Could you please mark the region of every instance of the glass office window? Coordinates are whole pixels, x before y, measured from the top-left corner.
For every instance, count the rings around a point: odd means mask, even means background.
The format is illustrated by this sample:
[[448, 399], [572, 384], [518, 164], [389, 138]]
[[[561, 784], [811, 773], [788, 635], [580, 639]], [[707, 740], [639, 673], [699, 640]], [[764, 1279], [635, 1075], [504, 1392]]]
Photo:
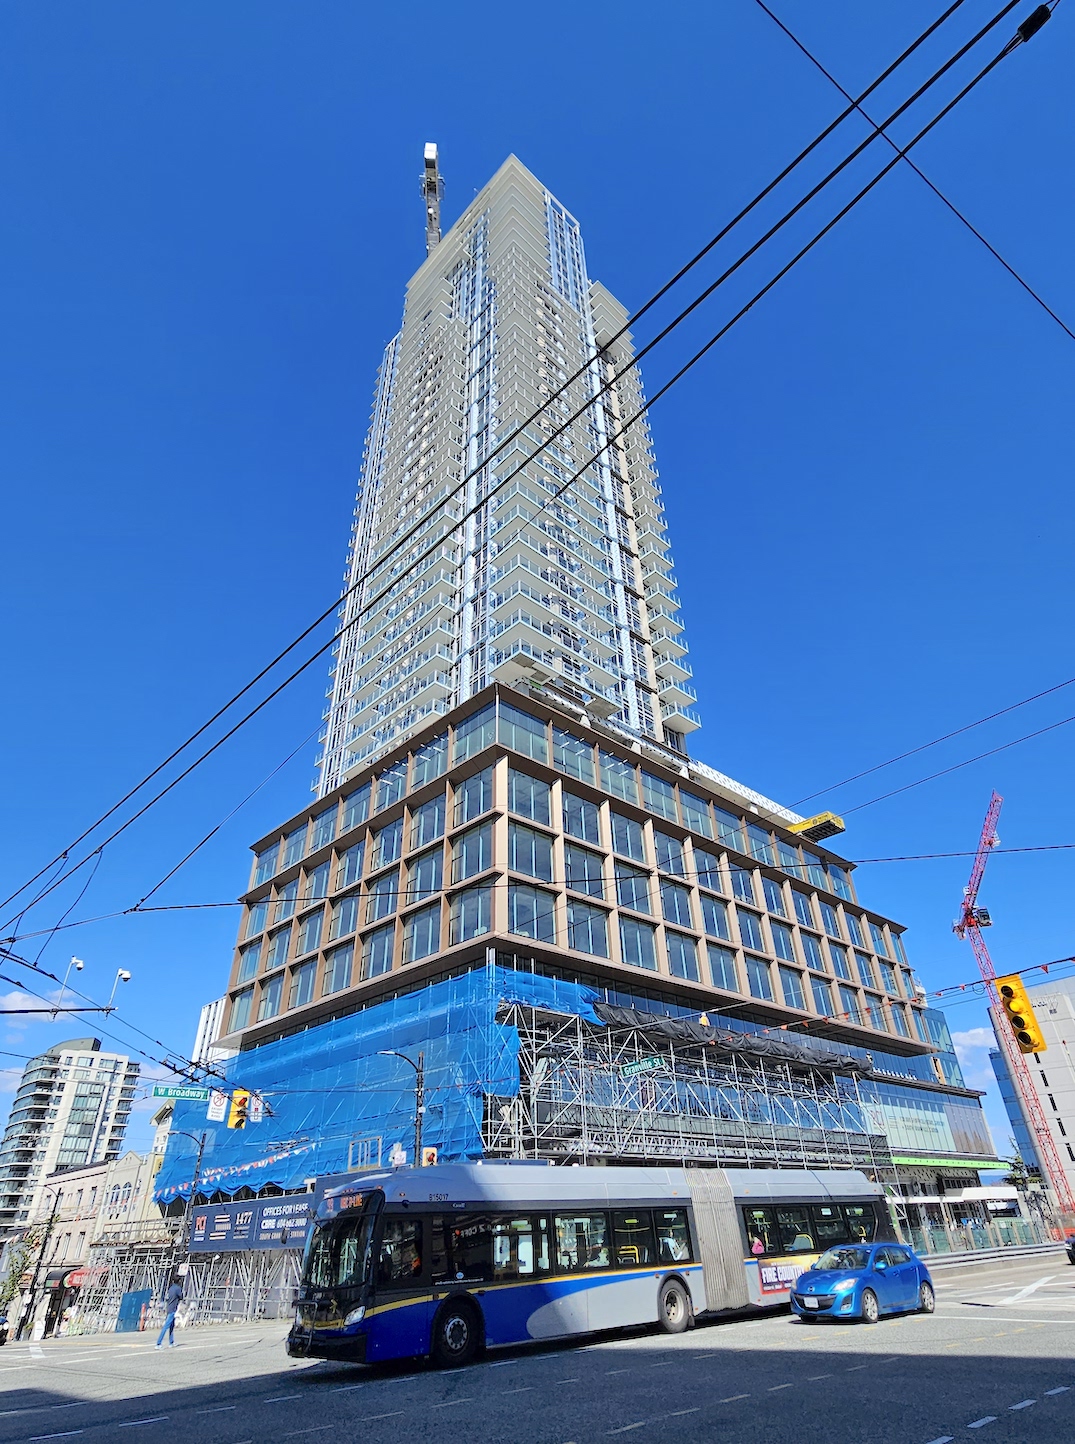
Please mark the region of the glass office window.
[[284, 840], [284, 853], [282, 867], [289, 867], [300, 861], [304, 855], [308, 826], [305, 822], [287, 835]]
[[839, 986], [840, 1007], [847, 1020], [856, 1024], [861, 1022], [859, 1002], [858, 995], [850, 988]]
[[815, 926], [810, 897], [793, 887], [792, 894], [796, 917], [801, 924], [811, 928]]
[[390, 924], [373, 932], [365, 939], [363, 961], [363, 978], [370, 978], [388, 973], [392, 967], [395, 931], [394, 924]]
[[851, 942], [860, 947], [865, 946], [860, 917], [845, 909], [844, 917]]
[[761, 918], [755, 914], [741, 908], [737, 911], [741, 939], [743, 946], [763, 950], [765, 946]]
[[316, 868], [307, 873], [303, 893], [303, 901], [307, 902], [325, 898], [328, 893], [331, 863], [327, 860]]
[[578, 951], [600, 957], [608, 957], [607, 916], [605, 911], [569, 898], [567, 904], [568, 947]]
[[823, 927], [828, 936], [840, 940], [843, 935], [840, 928], [838, 915], [835, 909], [827, 902], [821, 901], [820, 905]]
[[374, 867], [381, 867], [398, 860], [402, 853], [403, 831], [403, 819], [401, 817], [373, 835], [372, 854]]
[[495, 709], [494, 704], [489, 704], [479, 712], [457, 724], [454, 729], [453, 763], [458, 764], [475, 755], [494, 741]]
[[697, 946], [694, 939], [678, 932], [666, 930], [665, 940], [670, 972], [672, 976], [694, 981], [700, 980], [697, 952]]
[[514, 884], [508, 887], [508, 930], [513, 933], [549, 943], [555, 942], [555, 895], [536, 888]]
[[804, 848], [802, 854], [805, 866], [806, 879], [816, 888], [827, 890], [828, 884], [824, 866], [818, 857], [810, 853]]
[[568, 842], [565, 846], [565, 885], [573, 890], [586, 893], [592, 897], [604, 898], [603, 857], [599, 854], [594, 853]]
[[831, 1017], [833, 1012], [831, 985], [823, 979], [812, 977], [810, 981], [815, 1011], [823, 1017]]
[[330, 941], [354, 932], [358, 924], [359, 906], [359, 897], [357, 891], [339, 900], [332, 908], [328, 937]]
[[371, 784], [368, 782], [354, 792], [344, 798], [343, 809], [342, 828], [345, 833], [368, 819], [371, 790]]
[[901, 934], [894, 931], [891, 933], [895, 955], [900, 962], [907, 963], [907, 959]]
[[321, 995], [328, 995], [349, 986], [351, 981], [354, 953], [354, 943], [350, 942], [333, 950], [327, 955]]
[[467, 778], [455, 786], [455, 826], [462, 825], [482, 815], [492, 807], [493, 793], [493, 774], [491, 766]]
[[416, 789], [444, 774], [447, 766], [448, 746], [447, 733], [443, 733], [414, 751], [412, 761], [412, 789]]
[[440, 904], [438, 902], [409, 915], [405, 920], [404, 929], [404, 962], [409, 964], [437, 954], [440, 944]]
[[270, 935], [265, 965], [267, 972], [285, 963], [288, 954], [291, 935], [291, 923]]
[[897, 971], [893, 964], [882, 960], [879, 964], [884, 991], [890, 995], [900, 996], [897, 978]]
[[641, 773], [642, 785], [642, 806], [653, 815], [675, 822], [679, 821], [676, 803], [675, 787], [643, 769]]
[[803, 877], [798, 850], [793, 845], [778, 838], [776, 842], [778, 865], [792, 877]]
[[315, 851], [333, 841], [335, 837], [337, 809], [334, 804], [313, 818], [312, 829], [311, 850]]
[[768, 877], [762, 877], [762, 885], [766, 908], [770, 913], [782, 918], [787, 916], [782, 887], [779, 883]]
[[296, 957], [316, 950], [320, 945], [323, 920], [323, 910], [319, 909], [307, 914], [301, 918], [298, 925], [297, 936]]
[[612, 832], [613, 850], [619, 855], [636, 862], [645, 862], [644, 832], [641, 824], [612, 810], [610, 814]]
[[457, 944], [488, 933], [491, 927], [491, 907], [492, 891], [488, 885], [470, 888], [455, 894], [451, 902], [451, 943]]
[[622, 962], [652, 971], [656, 970], [655, 930], [651, 925], [632, 918], [620, 916], [619, 922]]
[[700, 896], [704, 930], [708, 935], [730, 941], [731, 936], [727, 906], [724, 902], [703, 892]]
[[302, 1006], [313, 999], [317, 965], [315, 960], [310, 960], [292, 970], [288, 1002], [288, 1008], [291, 1009]]
[[853, 901], [849, 875], [845, 869], [830, 861], [828, 867], [831, 891], [845, 901]]
[[407, 759], [403, 758], [388, 767], [377, 779], [377, 811], [381, 811], [395, 803], [403, 796], [406, 789], [407, 769]]
[[740, 992], [735, 955], [730, 949], [708, 942], [707, 949], [711, 977], [714, 986], [732, 992]]
[[733, 896], [739, 901], [744, 901], [756, 906], [756, 898], [754, 889], [753, 874], [749, 871], [733, 865], [730, 869], [730, 874]]
[[680, 926], [689, 927], [693, 926], [690, 908], [690, 894], [688, 889], [665, 879], [660, 879], [660, 891], [663, 917], [666, 921]]
[[269, 880], [277, 870], [276, 865], [279, 852], [279, 844], [273, 844], [255, 856], [255, 867], [253, 885], [257, 886]]
[[760, 862], [770, 865], [774, 865], [774, 855], [771, 834], [755, 824], [748, 824], [747, 833], [751, 856]]
[[774, 951], [778, 957], [788, 961], [795, 961], [795, 956], [792, 933], [788, 926], [771, 920], [770, 927], [773, 939]]
[[244, 1028], [249, 1025], [254, 988], [249, 988], [236, 995], [232, 1003], [231, 1013], [229, 1025], [229, 1032], [234, 1032]]
[[248, 945], [241, 949], [239, 956], [239, 962], [236, 980], [237, 983], [245, 983], [254, 978], [257, 972], [262, 949], [262, 942], [260, 939], [256, 942]]
[[501, 699], [499, 706], [498, 732], [500, 741], [512, 750], [545, 764], [548, 759], [548, 750], [546, 736], [546, 726], [544, 722], [518, 709]]
[[907, 1020], [906, 1012], [903, 1006], [899, 1004], [891, 1004], [890, 1009], [897, 1032], [904, 1037], [912, 1037]]
[[421, 847], [442, 837], [445, 829], [446, 819], [446, 795], [441, 792], [414, 810], [411, 815], [410, 847], [415, 848]]
[[658, 868], [675, 876], [684, 877], [686, 872], [683, 844], [677, 839], [655, 829], [653, 834], [656, 859]]
[[249, 938], [263, 930], [266, 926], [268, 911], [268, 900], [263, 900], [249, 906], [247, 914], [244, 936]]
[[865, 954], [855, 952], [855, 958], [859, 979], [864, 986], [873, 988], [877, 986], [871, 961]]
[[550, 825], [551, 812], [550, 807], [551, 788], [548, 783], [524, 773], [511, 769], [508, 773], [508, 804], [510, 812], [546, 826]]
[[718, 839], [725, 845], [732, 848], [741, 853], [746, 852], [745, 841], [742, 834], [742, 822], [740, 818], [714, 805], [713, 811], [716, 822]]
[[698, 886], [720, 892], [724, 891], [718, 856], [695, 845], [693, 852]]
[[852, 976], [849, 964], [847, 949], [842, 945], [830, 942], [829, 949], [833, 964], [833, 970], [838, 978], [850, 981]]
[[511, 869], [542, 880], [551, 881], [553, 874], [552, 851], [552, 840], [550, 836], [513, 822], [509, 826], [508, 838], [509, 856], [508, 864]]
[[399, 869], [395, 868], [372, 881], [368, 886], [367, 923], [377, 921], [396, 911], [399, 897]]
[[443, 885], [443, 848], [438, 846], [412, 860], [408, 870], [408, 903], [419, 902], [439, 891]]
[[486, 870], [492, 865], [493, 849], [493, 835], [492, 822], [467, 830], [453, 839], [453, 882], [459, 882]]
[[820, 940], [812, 934], [802, 932], [800, 936], [804, 958], [808, 967], [813, 970], [821, 972], [827, 971], [824, 960]]
[[553, 766], [560, 775], [573, 778], [593, 786], [595, 779], [593, 752], [592, 745], [559, 728], [553, 727]]
[[259, 1022], [275, 1017], [279, 1012], [281, 1006], [284, 977], [283, 973], [279, 973], [262, 986], [257, 1015]]
[[630, 763], [602, 749], [599, 752], [600, 773], [602, 790], [612, 796], [636, 805], [638, 801], [638, 793], [636, 768]]
[[866, 1000], [866, 1012], [870, 1026], [880, 1031], [887, 1031], [884, 1009], [881, 999], [867, 995]]
[[614, 867], [618, 905], [649, 914], [652, 912], [649, 895], [649, 874], [616, 860]]
[[751, 995], [760, 999], [769, 1000], [773, 998], [770, 966], [763, 959], [747, 954], [745, 960], [749, 990]]
[[339, 855], [335, 886], [337, 891], [352, 884], [360, 879], [362, 873], [364, 853], [364, 842], [359, 842]]
[[889, 952], [883, 927], [875, 923], [871, 922], [870, 927], [871, 936], [873, 940], [874, 950], [880, 955], [885, 957], [889, 956]]
[[714, 837], [708, 802], [687, 791], [681, 787], [679, 793], [684, 825], [707, 838]]
[[796, 970], [780, 964], [778, 969], [784, 1001], [788, 1007], [805, 1010], [806, 1005], [804, 992], [802, 984], [802, 975]]
[[567, 835], [592, 844], [600, 845], [599, 809], [597, 805], [565, 790], [561, 796], [561, 807], [563, 818], [563, 830]]

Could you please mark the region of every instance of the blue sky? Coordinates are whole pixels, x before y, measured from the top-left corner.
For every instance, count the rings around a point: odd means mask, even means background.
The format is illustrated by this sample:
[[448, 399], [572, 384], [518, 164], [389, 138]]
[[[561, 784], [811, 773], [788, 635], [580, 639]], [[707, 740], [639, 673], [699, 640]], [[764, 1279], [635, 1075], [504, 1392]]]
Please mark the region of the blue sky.
[[[54, 3], [5, 7], [0, 22], [0, 152], [8, 219], [0, 238], [4, 704], [0, 711], [0, 879], [15, 887], [217, 707], [337, 593], [376, 366], [423, 248], [418, 178], [424, 141], [440, 143], [450, 221], [510, 151], [517, 153], [582, 221], [591, 273], [635, 307], [842, 108], [838, 97], [754, 4], [549, 3], [536, 13], [497, 5], [370, 7], [325, 0], [231, 4]], [[657, 407], [652, 420], [700, 700], [696, 756], [787, 803], [1072, 675], [1070, 398], [1075, 347], [913, 175], [895, 171]], [[1073, 19], [1063, 6], [1041, 35], [1001, 65], [915, 152], [925, 170], [1074, 327], [1071, 196]], [[159, 894], [162, 903], [232, 900], [248, 879], [247, 843], [305, 802], [326, 676], [320, 664], [106, 854], [72, 919], [132, 905], [295, 748], [301, 749]], [[1074, 841], [1073, 726], [852, 814], [876, 795], [1075, 712], [1075, 687], [811, 804], [849, 811], [845, 854], [859, 859], [971, 848], [993, 786], [1006, 797], [1000, 832], [1007, 847]], [[77, 951], [87, 992], [103, 999], [123, 966], [122, 1016], [179, 1051], [190, 1050], [199, 1005], [223, 989], [236, 915], [224, 909], [110, 920], [57, 935], [41, 962], [57, 970]], [[856, 875], [862, 899], [906, 923], [912, 959], [929, 988], [973, 978], [973, 957], [951, 934], [969, 859], [864, 866]], [[995, 856], [984, 888], [998, 965], [1016, 968], [1073, 951], [1066, 911], [1075, 853]], [[940, 4], [781, 1], [778, 11], [849, 88], [865, 85], [943, 8]], [[811, 211], [644, 366], [650, 392], [838, 207]], [[968, 0], [936, 42], [876, 104], [887, 111], [992, 13]], [[7, 1019], [0, 1048], [26, 1054], [83, 1028]], [[980, 1042], [981, 1004], [952, 1007], [952, 1028]], [[24, 926], [48, 927], [76, 896], [63, 892]], [[805, 173], [813, 179], [845, 152], [832, 144]], [[969, 1074], [985, 1085], [985, 1051], [970, 1047]], [[835, 192], [841, 204], [872, 171], [859, 170]]]

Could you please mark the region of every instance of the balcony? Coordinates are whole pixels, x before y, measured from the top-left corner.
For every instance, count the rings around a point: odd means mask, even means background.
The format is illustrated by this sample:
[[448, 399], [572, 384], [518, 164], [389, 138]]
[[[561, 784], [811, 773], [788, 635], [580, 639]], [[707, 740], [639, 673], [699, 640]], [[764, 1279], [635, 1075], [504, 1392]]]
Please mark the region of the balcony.
[[677, 731], [684, 733], [692, 732], [701, 726], [701, 719], [696, 710], [687, 705], [676, 703], [668, 705], [661, 701], [661, 720]]

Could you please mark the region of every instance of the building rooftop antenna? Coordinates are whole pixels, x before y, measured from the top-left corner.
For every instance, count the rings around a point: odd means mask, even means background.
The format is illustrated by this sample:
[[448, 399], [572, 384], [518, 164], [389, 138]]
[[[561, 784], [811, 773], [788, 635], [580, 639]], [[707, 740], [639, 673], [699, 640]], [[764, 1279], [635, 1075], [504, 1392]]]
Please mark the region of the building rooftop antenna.
[[438, 152], [436, 143], [426, 143], [424, 150], [424, 169], [421, 179], [422, 190], [426, 211], [426, 247], [428, 256], [441, 240], [440, 206], [443, 195], [444, 183], [438, 168]]

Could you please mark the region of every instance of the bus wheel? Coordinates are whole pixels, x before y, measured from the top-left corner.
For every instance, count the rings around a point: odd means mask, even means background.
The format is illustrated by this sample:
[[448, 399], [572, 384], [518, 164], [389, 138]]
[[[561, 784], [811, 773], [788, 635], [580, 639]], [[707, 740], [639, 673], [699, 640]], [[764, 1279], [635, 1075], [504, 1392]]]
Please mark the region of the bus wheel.
[[664, 1331], [671, 1334], [683, 1333], [688, 1327], [690, 1322], [690, 1302], [685, 1287], [677, 1280], [667, 1280], [661, 1288], [658, 1303], [658, 1322]]
[[440, 1367], [459, 1367], [470, 1363], [477, 1353], [480, 1342], [479, 1322], [473, 1306], [461, 1301], [450, 1301], [441, 1308], [434, 1322], [430, 1352], [430, 1357], [434, 1364]]

